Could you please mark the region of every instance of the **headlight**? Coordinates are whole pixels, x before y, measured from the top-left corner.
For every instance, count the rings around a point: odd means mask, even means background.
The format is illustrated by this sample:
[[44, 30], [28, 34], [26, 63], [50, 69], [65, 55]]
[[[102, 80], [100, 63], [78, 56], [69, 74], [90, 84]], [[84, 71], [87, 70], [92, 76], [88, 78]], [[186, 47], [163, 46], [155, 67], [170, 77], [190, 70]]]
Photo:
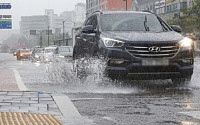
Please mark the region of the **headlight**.
[[37, 55], [34, 56], [37, 58], [39, 58], [39, 56]]
[[20, 56], [23, 56], [23, 54], [20, 54]]
[[184, 39], [179, 42], [180, 49], [181, 48], [187, 48], [191, 49], [192, 48], [193, 40], [189, 38], [185, 37]]
[[120, 47], [124, 45], [124, 42], [121, 41], [108, 38], [104, 38], [102, 39], [106, 47]]
[[60, 58], [64, 58], [66, 56], [60, 55], [59, 56]]

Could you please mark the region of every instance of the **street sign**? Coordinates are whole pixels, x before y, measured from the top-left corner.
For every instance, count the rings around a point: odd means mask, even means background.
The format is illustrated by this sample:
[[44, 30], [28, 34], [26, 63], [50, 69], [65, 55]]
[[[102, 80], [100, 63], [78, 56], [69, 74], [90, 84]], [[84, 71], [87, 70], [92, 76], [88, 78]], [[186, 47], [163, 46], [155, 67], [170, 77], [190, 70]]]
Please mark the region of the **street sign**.
[[0, 20], [0, 29], [12, 29], [12, 22], [9, 20]]
[[0, 3], [0, 9], [11, 9], [11, 7], [10, 3]]
[[2, 15], [2, 18], [12, 18], [12, 15]]

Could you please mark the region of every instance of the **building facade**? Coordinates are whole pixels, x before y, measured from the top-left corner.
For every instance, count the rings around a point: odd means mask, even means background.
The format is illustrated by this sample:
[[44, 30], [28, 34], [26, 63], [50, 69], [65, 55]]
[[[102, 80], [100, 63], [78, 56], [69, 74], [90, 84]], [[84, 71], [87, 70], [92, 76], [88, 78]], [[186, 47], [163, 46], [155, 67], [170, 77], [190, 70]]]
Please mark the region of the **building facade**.
[[[86, 9], [87, 15], [89, 15], [96, 11], [100, 10], [103, 11], [125, 11], [126, 9], [126, 1], [124, 0], [86, 0]], [[132, 6], [133, 0], [127, 0], [127, 10], [131, 10], [133, 8]]]
[[183, 16], [183, 12], [182, 12], [184, 8], [188, 8], [192, 7], [192, 4], [193, 6], [195, 0], [149, 0], [149, 3], [148, 0], [141, 0], [138, 5], [139, 10], [149, 10], [157, 14], [163, 18], [165, 20], [167, 20], [169, 18], [180, 18], [178, 17]]
[[39, 15], [37, 16], [23, 16], [21, 17], [20, 32], [22, 34], [30, 34], [30, 30], [35, 30], [40, 31], [47, 30], [49, 25], [49, 19], [47, 15]]
[[85, 20], [86, 16], [86, 4], [83, 3], [79, 3], [75, 5], [75, 26], [79, 26], [83, 24]]

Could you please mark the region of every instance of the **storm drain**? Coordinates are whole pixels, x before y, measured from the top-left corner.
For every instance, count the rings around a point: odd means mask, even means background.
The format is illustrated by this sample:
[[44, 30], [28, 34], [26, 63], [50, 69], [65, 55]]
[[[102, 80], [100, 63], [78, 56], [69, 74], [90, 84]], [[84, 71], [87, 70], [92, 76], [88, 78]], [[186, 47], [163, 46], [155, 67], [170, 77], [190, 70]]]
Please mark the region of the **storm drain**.
[[63, 124], [52, 115], [44, 114], [38, 114], [26, 113], [22, 113], [6, 112], [1, 112], [0, 115], [0, 125], [61, 125]]

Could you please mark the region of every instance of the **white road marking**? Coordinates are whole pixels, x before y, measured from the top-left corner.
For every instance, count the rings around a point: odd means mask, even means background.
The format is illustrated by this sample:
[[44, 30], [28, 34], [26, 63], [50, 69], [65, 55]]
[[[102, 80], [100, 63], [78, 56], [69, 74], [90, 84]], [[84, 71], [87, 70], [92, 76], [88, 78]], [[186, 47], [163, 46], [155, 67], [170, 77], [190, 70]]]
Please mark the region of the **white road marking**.
[[192, 117], [200, 120], [200, 111], [189, 111], [187, 112], [178, 112], [181, 114], [188, 115], [186, 116], [191, 116]]
[[105, 98], [77, 98], [75, 99], [71, 99], [71, 101], [80, 101], [93, 100], [103, 100]]
[[69, 97], [65, 96], [53, 96], [53, 98], [60, 110], [63, 115], [63, 116], [68, 117], [69, 115], [72, 116], [81, 116], [77, 109], [76, 108], [70, 100]]
[[74, 105], [71, 101], [68, 96], [60, 96], [54, 95], [56, 96], [52, 96], [56, 104], [60, 110], [62, 114], [65, 118], [66, 120], [67, 118], [68, 123], [71, 125], [72, 122], [73, 124], [74, 125], [97, 125], [94, 122], [87, 118], [82, 116], [81, 115]]
[[17, 70], [13, 68], [11, 69], [15, 72], [14, 73], [18, 87], [19, 87], [20, 91], [27, 91], [28, 90], [24, 84]]

